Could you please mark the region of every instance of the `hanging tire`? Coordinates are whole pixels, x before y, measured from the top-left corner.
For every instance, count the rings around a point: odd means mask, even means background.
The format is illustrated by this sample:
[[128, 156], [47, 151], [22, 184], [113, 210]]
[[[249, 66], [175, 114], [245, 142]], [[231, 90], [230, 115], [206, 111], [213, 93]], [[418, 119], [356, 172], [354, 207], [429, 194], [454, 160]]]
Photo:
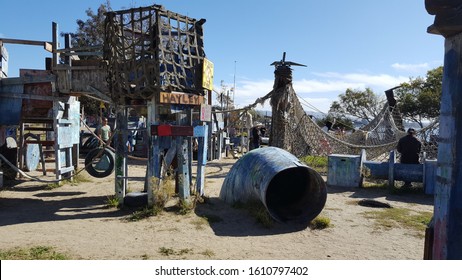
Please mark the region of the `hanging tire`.
[[[11, 163], [16, 167], [17, 167], [17, 147], [12, 148], [8, 148], [7, 144], [2, 145], [4, 146], [0, 146], [0, 154], [1, 154]], [[18, 172], [5, 162], [1, 162], [1, 158], [0, 161], [0, 171], [3, 171], [3, 176], [5, 180], [15, 180], [16, 177]], [[11, 140], [15, 143], [14, 139]]]
[[[114, 153], [107, 149], [97, 148], [90, 151], [85, 158], [85, 168], [88, 173], [92, 176], [98, 178], [103, 178], [108, 176], [114, 171], [115, 161]], [[101, 155], [97, 155], [101, 152]]]
[[82, 147], [82, 148], [87, 150], [88, 149], [93, 149], [98, 148], [99, 142], [99, 141], [96, 137], [92, 136], [90, 136], [85, 142]]

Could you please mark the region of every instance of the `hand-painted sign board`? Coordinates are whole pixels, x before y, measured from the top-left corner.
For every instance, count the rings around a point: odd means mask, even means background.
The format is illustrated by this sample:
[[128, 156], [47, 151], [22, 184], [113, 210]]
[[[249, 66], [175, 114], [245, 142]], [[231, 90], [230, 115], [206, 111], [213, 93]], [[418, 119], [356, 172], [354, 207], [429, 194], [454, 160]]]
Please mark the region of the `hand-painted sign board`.
[[160, 103], [169, 104], [175, 104], [196, 105], [200, 105], [204, 103], [204, 97], [199, 95], [183, 93], [173, 93], [161, 92], [160, 95]]

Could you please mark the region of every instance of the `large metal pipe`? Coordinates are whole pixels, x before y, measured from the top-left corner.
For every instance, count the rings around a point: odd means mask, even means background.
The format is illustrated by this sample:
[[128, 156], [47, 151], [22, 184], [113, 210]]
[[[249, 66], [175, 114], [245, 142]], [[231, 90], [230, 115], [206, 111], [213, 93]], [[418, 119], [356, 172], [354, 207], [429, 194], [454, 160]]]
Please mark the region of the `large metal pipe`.
[[327, 197], [327, 192], [326, 185], [322, 177], [314, 170], [302, 163], [293, 155], [282, 149], [274, 147], [266, 147], [253, 150], [246, 154], [235, 163], [230, 170], [225, 179], [220, 194], [220, 198], [226, 202], [232, 204], [238, 202], [246, 202], [252, 200], [260, 200], [264, 205], [270, 214], [275, 220], [285, 222], [308, 223], [316, 217], [322, 210], [325, 204]]

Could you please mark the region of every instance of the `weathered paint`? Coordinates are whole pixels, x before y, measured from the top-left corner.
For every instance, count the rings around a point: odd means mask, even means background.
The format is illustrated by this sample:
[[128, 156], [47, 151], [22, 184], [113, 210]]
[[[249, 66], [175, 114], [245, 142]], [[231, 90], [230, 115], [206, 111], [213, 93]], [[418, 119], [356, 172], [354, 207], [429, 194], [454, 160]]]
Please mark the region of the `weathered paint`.
[[300, 162], [295, 156], [284, 150], [274, 147], [266, 147], [253, 150], [246, 154], [233, 165], [225, 179], [220, 194], [220, 198], [226, 202], [232, 204], [236, 202], [245, 202], [253, 200], [260, 200], [265, 206], [271, 216], [276, 220], [280, 221], [301, 223], [306, 225], [321, 212], [325, 204], [327, 197], [327, 191], [325, 182], [317, 172]]
[[445, 49], [441, 103], [438, 157], [435, 191], [433, 259], [462, 259], [462, 171], [462, 62], [462, 32], [456, 35], [445, 39]]
[[126, 110], [122, 106], [118, 106], [116, 110], [117, 110], [117, 117], [116, 122], [118, 127], [116, 134], [114, 135], [116, 151], [115, 156], [115, 193], [118, 199], [120, 204], [123, 204], [124, 198], [126, 193], [127, 185], [127, 176], [126, 147], [127, 137], [126, 133], [127, 125], [127, 119]]
[[423, 178], [424, 182], [424, 190], [425, 194], [432, 194], [432, 196], [435, 192], [436, 176], [437, 164], [437, 160], [425, 160], [424, 165], [424, 173]]
[[363, 179], [361, 174], [362, 164], [361, 155], [348, 155], [332, 154], [328, 156], [328, 165], [327, 186], [353, 187], [358, 187], [362, 186]]
[[160, 95], [160, 103], [169, 104], [176, 104], [195, 105], [199, 105], [204, 103], [204, 97], [199, 95], [183, 93], [173, 93], [161, 92]]
[[24, 90], [24, 84], [4, 85], [3, 82], [8, 79], [2, 79], [2, 83], [0, 85], [0, 125], [19, 125], [21, 117], [21, 110], [22, 100], [15, 98], [9, 98], [7, 92], [22, 94]]
[[[178, 166], [177, 173], [177, 180], [179, 196], [181, 200], [185, 200], [190, 198], [190, 184], [189, 157], [189, 148], [188, 141], [187, 137], [183, 136], [176, 136], [177, 156], [177, 162]], [[187, 114], [177, 114], [177, 121], [179, 125], [184, 125], [188, 123], [189, 119]], [[193, 131], [191, 127], [191, 136]]]
[[198, 126], [194, 127], [194, 134], [198, 139], [198, 147], [197, 168], [196, 191], [199, 196], [204, 196], [205, 178], [205, 168], [207, 160], [207, 149], [208, 151], [207, 142], [208, 128], [207, 124], [202, 126]]
[[[407, 164], [395, 163], [392, 167], [394, 180], [399, 181], [423, 182], [424, 174], [424, 164]], [[391, 164], [386, 162], [381, 162], [365, 161], [364, 166], [368, 168], [371, 178], [378, 179], [389, 180], [389, 175], [388, 171]]]

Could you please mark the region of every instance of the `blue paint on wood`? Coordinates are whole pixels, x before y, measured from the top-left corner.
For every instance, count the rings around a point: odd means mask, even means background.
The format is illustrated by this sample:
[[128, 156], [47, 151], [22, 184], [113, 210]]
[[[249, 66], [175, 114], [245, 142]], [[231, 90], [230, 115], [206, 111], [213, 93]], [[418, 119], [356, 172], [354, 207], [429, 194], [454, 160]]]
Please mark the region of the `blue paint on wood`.
[[362, 168], [362, 157], [354, 155], [345, 155], [333, 154], [328, 156], [328, 167], [327, 184], [328, 186], [351, 187], [361, 187], [363, 178], [362, 177], [361, 166]]
[[39, 161], [40, 161], [40, 149], [39, 144], [34, 144], [28, 143], [30, 144], [26, 144], [25, 159], [25, 165], [28, 171], [34, 171], [37, 169]]
[[[205, 180], [205, 168], [207, 160], [208, 140], [207, 138], [208, 134], [208, 127], [209, 126], [206, 125], [202, 126], [197, 126], [198, 129], [200, 127], [202, 132], [204, 136], [198, 138], [198, 150], [197, 167], [196, 190], [196, 192], [201, 196], [205, 195], [204, 194]], [[195, 130], [196, 132], [196, 128], [195, 126]]]
[[22, 99], [16, 98], [8, 98], [8, 93], [23, 93], [23, 85], [10, 85], [6, 86], [0, 86], [0, 125], [19, 125], [21, 117], [21, 113]]
[[425, 194], [428, 194], [433, 195], [435, 190], [436, 179], [437, 161], [438, 160], [426, 160], [424, 164], [424, 172], [423, 176], [424, 184], [424, 190]]
[[462, 101], [462, 66], [461, 62], [462, 54], [462, 32], [452, 37], [445, 39], [445, 49], [441, 103], [439, 136], [438, 159], [436, 175], [435, 195], [433, 259], [462, 259], [462, 213]]
[[208, 129], [207, 131], [207, 126], [195, 126], [193, 131], [194, 137], [206, 137], [207, 135]]
[[177, 137], [177, 157], [178, 163], [177, 178], [179, 190], [179, 196], [182, 200], [190, 198], [190, 180], [188, 163], [189, 159], [188, 152], [188, 142], [186, 137]]

